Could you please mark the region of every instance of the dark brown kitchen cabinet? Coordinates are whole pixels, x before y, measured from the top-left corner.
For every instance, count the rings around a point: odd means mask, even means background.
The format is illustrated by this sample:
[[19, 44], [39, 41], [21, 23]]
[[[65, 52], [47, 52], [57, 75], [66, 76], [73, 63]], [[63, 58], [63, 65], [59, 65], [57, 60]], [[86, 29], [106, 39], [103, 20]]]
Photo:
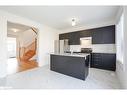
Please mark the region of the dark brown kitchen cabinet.
[[70, 32], [72, 33], [68, 33], [60, 34], [59, 36], [59, 40], [61, 40], [68, 39], [69, 41], [69, 45], [80, 45], [80, 37], [78, 32]]
[[80, 38], [87, 37], [91, 37], [92, 35], [92, 31], [90, 30], [82, 30], [84, 31], [79, 31]]
[[69, 39], [69, 33], [65, 33], [63, 34], [59, 34], [59, 40]]
[[104, 40], [103, 42], [103, 36], [102, 38], [103, 33], [103, 29], [99, 28], [97, 29], [93, 29], [92, 32], [92, 44], [103, 44]]
[[102, 35], [103, 39], [103, 43], [106, 44], [110, 44], [115, 43], [115, 26], [109, 26], [105, 28], [104, 27]]
[[102, 65], [101, 62], [102, 64], [102, 59], [101, 54], [97, 53], [92, 53], [91, 59], [91, 63], [90, 67], [97, 68], [103, 67], [100, 65]]
[[116, 54], [102, 54], [102, 63], [105, 65], [103, 67], [105, 68], [103, 69], [115, 71], [116, 67]]
[[80, 45], [80, 38], [87, 37], [92, 37], [92, 44], [115, 44], [115, 25], [110, 25], [112, 26], [108, 26], [97, 28], [85, 30], [72, 32], [68, 33], [60, 34], [59, 37], [60, 40], [67, 39], [69, 39], [69, 44], [72, 45]]
[[80, 45], [80, 34], [77, 32], [71, 32], [73, 33], [69, 33], [69, 45]]
[[91, 63], [90, 67], [95, 68], [107, 70], [110, 70], [115, 71], [116, 67], [116, 54], [102, 53], [92, 53], [91, 59]]
[[111, 25], [113, 26], [108, 26], [94, 29], [90, 30], [92, 31], [92, 44], [114, 44], [115, 42], [115, 25]]

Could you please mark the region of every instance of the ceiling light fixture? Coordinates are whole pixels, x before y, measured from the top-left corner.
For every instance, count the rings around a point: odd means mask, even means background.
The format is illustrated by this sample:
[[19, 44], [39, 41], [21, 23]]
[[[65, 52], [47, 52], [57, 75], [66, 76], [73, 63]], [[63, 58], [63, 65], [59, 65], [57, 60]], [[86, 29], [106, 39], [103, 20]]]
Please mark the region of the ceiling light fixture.
[[14, 32], [17, 32], [17, 30], [14, 30]]
[[11, 30], [16, 33], [17, 32], [20, 30], [13, 28]]
[[76, 21], [75, 18], [72, 18], [72, 24], [71, 22], [72, 26], [74, 26], [76, 25]]

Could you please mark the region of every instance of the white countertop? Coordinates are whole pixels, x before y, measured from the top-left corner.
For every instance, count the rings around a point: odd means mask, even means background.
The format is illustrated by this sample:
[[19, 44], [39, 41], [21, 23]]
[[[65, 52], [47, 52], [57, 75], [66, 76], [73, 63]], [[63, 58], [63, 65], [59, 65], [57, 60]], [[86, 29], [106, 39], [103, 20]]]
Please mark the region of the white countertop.
[[63, 54], [59, 53], [51, 53], [52, 55], [56, 55], [67, 56], [80, 57], [85, 57], [91, 54], [88, 53], [80, 54], [78, 54], [72, 53], [74, 54], [66, 53], [61, 53]]

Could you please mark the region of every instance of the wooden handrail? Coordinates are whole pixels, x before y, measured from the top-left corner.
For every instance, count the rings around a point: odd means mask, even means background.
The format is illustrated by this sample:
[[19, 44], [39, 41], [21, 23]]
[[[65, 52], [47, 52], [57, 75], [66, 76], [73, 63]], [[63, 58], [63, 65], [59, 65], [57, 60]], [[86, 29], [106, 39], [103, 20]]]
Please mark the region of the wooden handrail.
[[26, 52], [30, 50], [34, 50], [36, 53], [37, 45], [37, 39], [35, 37], [35, 41], [28, 45], [29, 46], [23, 47], [19, 47], [19, 56], [21, 60], [21, 54], [23, 56]]
[[18, 56], [20, 60], [21, 58], [21, 53], [20, 42], [19, 43], [19, 55]]
[[37, 50], [37, 38], [35, 38], [35, 50]]
[[37, 30], [35, 28], [31, 27], [31, 28], [34, 32], [34, 34], [35, 32], [37, 36]]

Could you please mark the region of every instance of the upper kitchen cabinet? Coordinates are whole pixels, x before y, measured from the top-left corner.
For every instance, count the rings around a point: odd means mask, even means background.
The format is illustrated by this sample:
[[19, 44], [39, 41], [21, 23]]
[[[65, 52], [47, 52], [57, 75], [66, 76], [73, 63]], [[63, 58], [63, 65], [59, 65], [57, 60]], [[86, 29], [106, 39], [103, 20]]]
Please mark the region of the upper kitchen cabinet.
[[59, 34], [59, 40], [69, 39], [69, 33], [65, 33], [63, 34]]
[[104, 28], [106, 29], [103, 29], [103, 36], [102, 34], [103, 39], [103, 43], [106, 44], [110, 44], [115, 43], [115, 24], [114, 26], [109, 26]]
[[70, 32], [72, 33], [68, 33], [60, 34], [59, 36], [59, 40], [61, 40], [68, 39], [69, 41], [69, 45], [80, 45], [80, 37], [78, 32]]
[[87, 30], [82, 30], [84, 31], [78, 31], [69, 33], [69, 38], [70, 42], [69, 40], [70, 43], [68, 44], [73, 45], [80, 45], [80, 38], [87, 37], [91, 37], [92, 35], [91, 31]]
[[79, 31], [80, 38], [87, 37], [91, 37], [92, 35], [92, 31], [90, 30], [82, 30], [84, 31]]
[[69, 45], [80, 45], [80, 36], [79, 32], [71, 32], [73, 33], [69, 33]]
[[98, 28], [96, 29], [91, 30], [92, 32], [92, 44], [103, 44], [103, 39], [102, 41], [103, 36], [102, 38], [103, 32], [102, 33], [103, 29], [102, 28]]
[[109, 26], [97, 28], [85, 30], [73, 32], [61, 34], [59, 36], [59, 40], [68, 39], [69, 39], [69, 45], [80, 45], [80, 38], [87, 37], [92, 37], [92, 44], [115, 44], [115, 25], [110, 25], [112, 26]]
[[92, 32], [92, 44], [114, 44], [115, 42], [115, 25], [111, 25], [113, 26], [109, 26], [100, 28], [93, 29], [91, 30]]

